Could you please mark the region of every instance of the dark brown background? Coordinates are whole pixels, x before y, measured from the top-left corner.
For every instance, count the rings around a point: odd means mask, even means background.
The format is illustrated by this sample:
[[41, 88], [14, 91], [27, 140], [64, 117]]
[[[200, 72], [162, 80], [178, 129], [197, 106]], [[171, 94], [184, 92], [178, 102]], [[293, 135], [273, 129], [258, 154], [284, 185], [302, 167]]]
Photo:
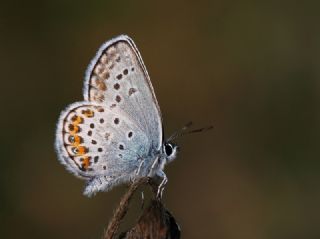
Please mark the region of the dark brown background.
[[[70, 174], [57, 161], [53, 146], [56, 121], [61, 110], [68, 104], [82, 99], [83, 75], [88, 63], [103, 42], [123, 32], [133, 38], [140, 50], [149, 72], [163, 113], [165, 131], [168, 135], [191, 119], [200, 126], [214, 124], [215, 129], [206, 133], [185, 137], [179, 142], [182, 150], [178, 159], [166, 168], [169, 181], [163, 199], [182, 227], [183, 238], [256, 239], [277, 238], [319, 238], [320, 189], [319, 138], [320, 47], [319, 6], [318, 1], [244, 1], [89, 1], [58, 1], [3, 1], [0, 8], [1, 130], [1, 193], [0, 220], [1, 238], [99, 238], [122, 193], [127, 189], [123, 186], [89, 199], [82, 196], [83, 182]], [[134, 209], [127, 219], [127, 225], [133, 224], [136, 215]]]

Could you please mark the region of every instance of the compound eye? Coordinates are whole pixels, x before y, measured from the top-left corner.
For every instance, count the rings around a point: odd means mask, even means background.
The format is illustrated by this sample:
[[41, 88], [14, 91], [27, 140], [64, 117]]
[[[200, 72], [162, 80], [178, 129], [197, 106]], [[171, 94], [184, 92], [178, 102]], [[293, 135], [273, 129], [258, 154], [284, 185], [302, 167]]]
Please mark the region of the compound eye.
[[165, 152], [167, 156], [170, 156], [172, 154], [173, 150], [173, 148], [171, 144], [167, 143], [166, 145], [165, 143]]

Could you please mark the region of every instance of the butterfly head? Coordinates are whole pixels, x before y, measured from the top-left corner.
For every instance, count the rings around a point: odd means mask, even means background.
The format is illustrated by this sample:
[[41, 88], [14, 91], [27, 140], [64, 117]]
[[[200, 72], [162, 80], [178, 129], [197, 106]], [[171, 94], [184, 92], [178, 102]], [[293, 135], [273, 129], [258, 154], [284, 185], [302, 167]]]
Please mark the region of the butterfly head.
[[163, 144], [163, 151], [166, 157], [167, 162], [170, 162], [174, 160], [177, 156], [177, 154], [179, 150], [179, 148], [175, 143], [168, 141]]

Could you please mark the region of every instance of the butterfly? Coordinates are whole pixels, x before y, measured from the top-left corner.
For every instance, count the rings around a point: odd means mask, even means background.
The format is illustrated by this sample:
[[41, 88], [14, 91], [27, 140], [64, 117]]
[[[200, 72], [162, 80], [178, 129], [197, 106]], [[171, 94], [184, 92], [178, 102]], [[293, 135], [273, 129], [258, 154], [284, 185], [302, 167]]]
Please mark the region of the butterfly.
[[55, 146], [59, 161], [74, 175], [86, 181], [84, 195], [91, 196], [100, 191], [108, 191], [117, 185], [129, 182], [142, 177], [158, 177], [162, 179], [159, 190], [167, 183], [167, 177], [163, 170], [165, 165], [176, 158], [178, 150], [178, 146], [170, 140], [164, 140], [161, 112], [147, 71], [139, 52], [132, 39], [125, 35], [120, 35], [102, 45], [89, 65], [85, 75], [83, 92], [84, 100], [70, 104], [61, 114], [57, 124]]

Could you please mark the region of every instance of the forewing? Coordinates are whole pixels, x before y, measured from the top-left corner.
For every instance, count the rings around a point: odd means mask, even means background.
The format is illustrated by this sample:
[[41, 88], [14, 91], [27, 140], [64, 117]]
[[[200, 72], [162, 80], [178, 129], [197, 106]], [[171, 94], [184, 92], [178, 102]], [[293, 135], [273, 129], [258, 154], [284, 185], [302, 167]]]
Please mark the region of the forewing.
[[85, 78], [84, 95], [85, 100], [98, 103], [103, 105], [109, 109], [119, 109], [119, 112], [125, 112], [132, 124], [137, 125], [147, 136], [149, 140], [148, 144], [155, 149], [160, 149], [162, 141], [162, 123], [160, 111], [148, 74], [138, 51], [132, 40], [127, 36], [120, 36], [103, 44], [97, 53], [96, 57], [92, 61], [87, 70]]

